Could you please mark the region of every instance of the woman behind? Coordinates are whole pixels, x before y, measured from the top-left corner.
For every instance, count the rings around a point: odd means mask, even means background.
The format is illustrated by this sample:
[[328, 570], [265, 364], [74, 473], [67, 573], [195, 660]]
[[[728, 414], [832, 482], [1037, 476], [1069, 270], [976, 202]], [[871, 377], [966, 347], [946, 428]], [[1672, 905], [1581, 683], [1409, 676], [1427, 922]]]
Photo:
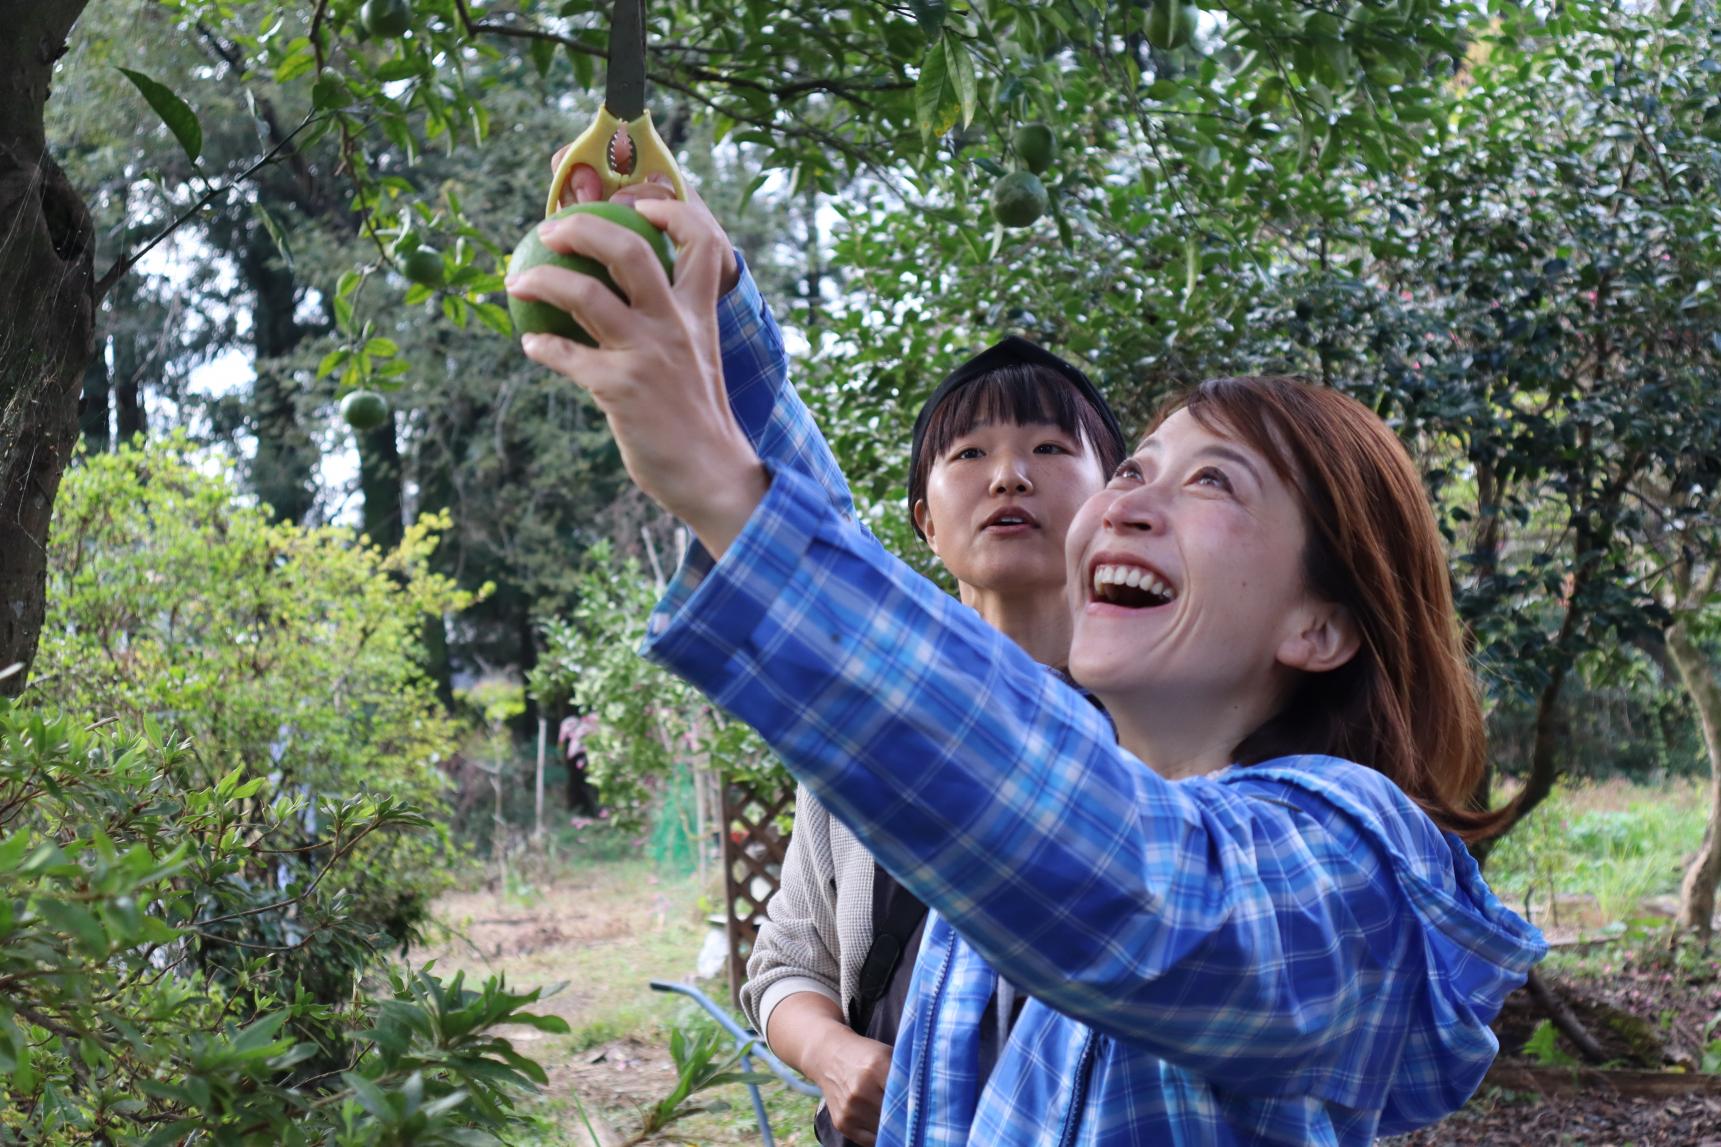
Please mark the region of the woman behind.
[[[1101, 487], [1126, 451], [1115, 418], [1085, 374], [1028, 341], [1011, 336], [968, 360], [942, 382], [918, 413], [912, 440], [907, 499], [916, 529], [956, 581], [960, 600], [1043, 664], [1061, 668], [1067, 660], [1072, 619], [1064, 593], [1064, 539], [1076, 509]], [[875, 862], [864, 846], [803, 787], [797, 792], [796, 821], [777, 891], [750, 958], [740, 1003], [775, 1053], [817, 1083], [825, 1097], [816, 1130], [825, 1147], [873, 1144], [894, 1042], [925, 920], [925, 906]], [[1006, 1029], [1021, 1004], [1006, 988], [992, 1006]]]
[[[833, 507], [834, 491], [793, 468], [764, 465], [730, 415], [718, 369], [712, 244], [681, 204], [640, 205], [686, 249], [672, 289], [637, 238], [599, 221], [569, 221], [562, 241], [611, 267], [632, 305], [566, 276], [534, 270], [510, 288], [566, 306], [599, 338], [599, 350], [541, 337], [525, 340], [528, 354], [582, 382], [605, 410], [635, 481], [691, 526], [703, 545], [651, 619], [647, 651], [763, 732], [791, 769], [937, 916], [927, 929], [890, 1078], [878, 1142], [889, 1144], [1358, 1144], [1440, 1119], [1469, 1097], [1498, 1049], [1487, 1023], [1546, 948], [1538, 934], [1493, 898], [1460, 840], [1494, 826], [1464, 804], [1481, 768], [1480, 712], [1460, 648], [1439, 537], [1411, 460], [1373, 412], [1336, 393], [1282, 378], [1214, 380], [1169, 412], [1071, 524], [1065, 558], [1074, 611], [1070, 670], [1116, 718], [1118, 739], [1086, 700], [888, 554]], [[980, 1035], [1001, 974], [1031, 998], [990, 1072], [979, 1070]]]

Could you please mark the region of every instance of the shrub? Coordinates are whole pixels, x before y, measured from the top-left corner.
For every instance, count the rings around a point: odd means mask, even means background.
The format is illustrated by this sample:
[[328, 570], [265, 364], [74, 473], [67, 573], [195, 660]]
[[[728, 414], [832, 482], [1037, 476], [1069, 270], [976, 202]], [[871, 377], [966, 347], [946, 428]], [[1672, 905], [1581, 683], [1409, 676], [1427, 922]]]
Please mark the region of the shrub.
[[[265, 778], [241, 779], [242, 765], [209, 785], [190, 781], [199, 757], [192, 745], [148, 727], [137, 737], [0, 701], [0, 1139], [33, 1143], [176, 1143], [195, 1130], [221, 1144], [492, 1142], [515, 1118], [512, 1103], [544, 1073], [492, 1031], [503, 1022], [565, 1032], [562, 1020], [523, 1012], [539, 993], [512, 994], [496, 979], [476, 990], [420, 972], [394, 975], [387, 994], [318, 998], [297, 975], [303, 964], [281, 957], [322, 945], [352, 961], [372, 947], [371, 924], [357, 917], [345, 879], [387, 839], [424, 831], [426, 818], [391, 796], [261, 798]], [[266, 876], [288, 854], [307, 859], [305, 877], [280, 888]], [[319, 834], [302, 844], [307, 815], [314, 812]]]
[[789, 784], [788, 773], [752, 729], [717, 712], [694, 688], [636, 655], [656, 594], [653, 583], [634, 559], [617, 562], [607, 541], [589, 550], [578, 586], [579, 605], [571, 618], [544, 622], [545, 649], [527, 682], [534, 697], [550, 708], [571, 700], [578, 710], [598, 716], [598, 727], [586, 740], [591, 778], [618, 824], [630, 829], [643, 826], [657, 808], [658, 794], [676, 771], [696, 760], [723, 777], [768, 785]]
[[340, 999], [379, 946], [401, 947], [419, 938], [432, 896], [445, 884], [450, 851], [440, 826], [379, 834], [332, 871], [326, 864], [330, 827], [324, 809], [362, 800], [398, 802], [440, 815], [445, 781], [437, 766], [450, 752], [457, 733], [423, 669], [422, 622], [463, 608], [472, 597], [426, 569], [444, 520], [421, 519], [392, 553], [359, 543], [348, 530], [272, 522], [265, 508], [242, 504], [225, 468], [193, 454], [184, 439], [173, 438], [86, 459], [62, 483], [49, 557], [48, 614], [29, 698], [84, 723], [153, 724], [183, 740], [168, 787], [196, 791], [235, 775], [254, 816], [283, 799], [302, 810], [297, 818], [277, 818], [268, 848], [234, 871], [206, 874], [212, 880], [289, 890], [317, 877], [342, 898], [340, 915], [365, 938], [349, 943], [280, 912], [238, 916], [211, 926], [197, 957], [206, 968], [242, 977], [247, 953], [270, 950], [318, 999]]

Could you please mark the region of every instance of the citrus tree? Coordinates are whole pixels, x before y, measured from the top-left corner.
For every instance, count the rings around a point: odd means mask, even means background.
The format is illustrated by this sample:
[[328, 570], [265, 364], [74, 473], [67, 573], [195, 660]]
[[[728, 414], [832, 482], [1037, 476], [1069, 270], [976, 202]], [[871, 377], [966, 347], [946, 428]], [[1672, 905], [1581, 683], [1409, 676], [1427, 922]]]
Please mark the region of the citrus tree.
[[[652, 9], [653, 83], [725, 142], [747, 149], [763, 178], [781, 170], [795, 190], [925, 204], [971, 231], [975, 251], [997, 241], [984, 205], [1006, 168], [1041, 164], [1036, 147], [1016, 155], [1018, 126], [1048, 122], [1075, 174], [1037, 174], [1066, 242], [1096, 214], [1080, 206], [1119, 180], [1156, 180], [1176, 188], [1187, 219], [1166, 239], [1187, 266], [1229, 231], [1227, 203], [1272, 201], [1277, 170], [1360, 154], [1372, 164], [1415, 142], [1410, 130], [1461, 46], [1470, 5], [1423, 0], [1355, 4], [1340, 11], [1298, 0], [1256, 0], [1204, 9], [1180, 3], [1034, 3], [805, 6], [679, 0]], [[43, 119], [57, 64], [90, 0], [7, 0], [0, 9], [14, 33], [0, 49], [0, 72], [17, 78], [0, 125], [0, 187], [6, 216], [21, 221], [0, 237], [0, 292], [13, 334], [0, 349], [0, 663], [30, 662], [44, 613], [42, 559], [55, 495], [77, 431], [76, 398], [90, 360], [95, 309], [164, 235], [244, 196], [261, 171], [285, 170], [322, 212], [345, 213], [355, 228], [352, 270], [336, 284], [330, 309], [342, 340], [320, 366], [344, 388], [386, 389], [399, 381], [398, 346], [377, 330], [364, 285], [377, 276], [408, 283], [407, 306], [426, 305], [444, 321], [511, 329], [498, 297], [500, 260], [515, 238], [477, 228], [458, 194], [432, 194], [409, 176], [417, 156], [475, 148], [497, 131], [488, 93], [526, 70], [553, 80], [552, 92], [591, 92], [608, 42], [606, 10], [583, 0], [521, 4], [475, 0], [319, 0], [285, 7], [242, 0], [160, 0], [141, 16], [173, 25], [188, 45], [208, 45], [209, 62], [179, 75], [123, 73], [133, 110], [150, 109], [183, 148], [184, 162], [158, 172], [149, 213], [160, 225], [97, 243], [84, 196], [57, 161]], [[259, 140], [255, 153], [211, 170], [202, 163], [206, 127], [198, 107], [229, 103], [238, 92]], [[285, 245], [289, 231], [265, 212], [266, 229]], [[128, 189], [142, 173], [114, 171]]]

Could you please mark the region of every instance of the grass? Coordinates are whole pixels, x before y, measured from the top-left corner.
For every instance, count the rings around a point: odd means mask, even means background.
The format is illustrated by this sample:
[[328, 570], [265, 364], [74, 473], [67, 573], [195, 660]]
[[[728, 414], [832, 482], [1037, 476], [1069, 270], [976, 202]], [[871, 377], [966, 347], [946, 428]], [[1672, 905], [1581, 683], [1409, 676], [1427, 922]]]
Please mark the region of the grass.
[[1489, 883], [1504, 901], [1544, 928], [1596, 927], [1641, 917], [1645, 898], [1677, 893], [1685, 864], [1701, 843], [1707, 814], [1707, 795], [1700, 781], [1684, 780], [1653, 787], [1614, 782], [1562, 787], [1536, 809], [1493, 850], [1486, 869]]

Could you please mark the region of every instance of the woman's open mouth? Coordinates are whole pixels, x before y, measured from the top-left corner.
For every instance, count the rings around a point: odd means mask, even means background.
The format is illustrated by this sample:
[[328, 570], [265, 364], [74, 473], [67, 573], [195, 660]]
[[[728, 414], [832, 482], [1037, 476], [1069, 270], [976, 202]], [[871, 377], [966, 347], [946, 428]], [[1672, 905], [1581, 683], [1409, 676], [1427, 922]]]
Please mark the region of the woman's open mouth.
[[979, 531], [984, 534], [1015, 534], [1039, 529], [1040, 525], [1037, 519], [1030, 513], [1024, 509], [1014, 506], [1001, 508], [982, 523]]
[[1153, 608], [1168, 604], [1177, 598], [1177, 590], [1155, 571], [1137, 565], [1101, 562], [1093, 567], [1091, 588], [1093, 601], [1135, 609]]

